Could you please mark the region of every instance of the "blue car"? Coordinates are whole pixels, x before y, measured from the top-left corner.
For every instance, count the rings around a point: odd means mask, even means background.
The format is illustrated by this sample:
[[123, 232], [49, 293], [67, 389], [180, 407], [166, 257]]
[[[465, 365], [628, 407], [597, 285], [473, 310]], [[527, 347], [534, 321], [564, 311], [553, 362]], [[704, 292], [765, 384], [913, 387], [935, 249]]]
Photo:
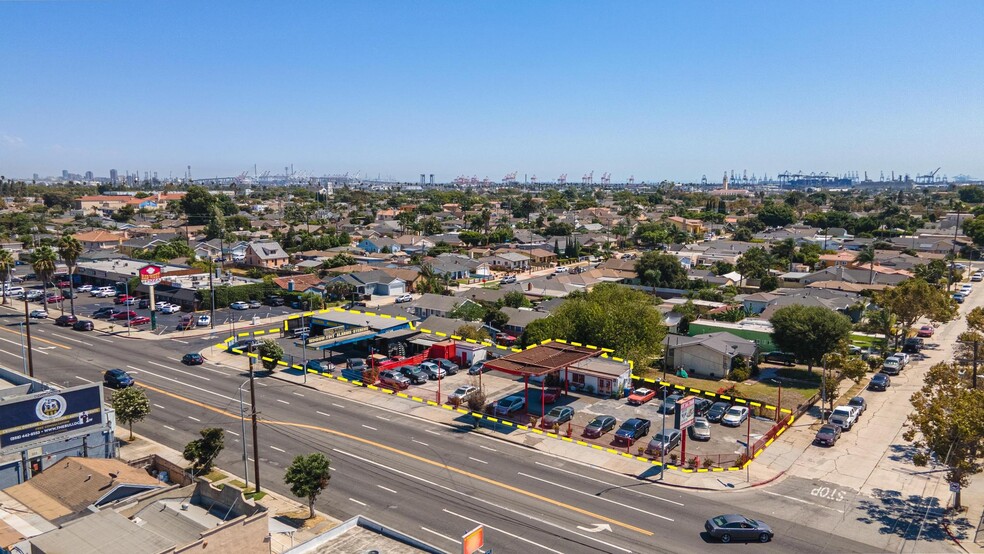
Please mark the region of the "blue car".
[[615, 442], [624, 442], [628, 444], [632, 444], [638, 439], [647, 435], [650, 431], [651, 423], [649, 419], [633, 418], [624, 422], [615, 434]]

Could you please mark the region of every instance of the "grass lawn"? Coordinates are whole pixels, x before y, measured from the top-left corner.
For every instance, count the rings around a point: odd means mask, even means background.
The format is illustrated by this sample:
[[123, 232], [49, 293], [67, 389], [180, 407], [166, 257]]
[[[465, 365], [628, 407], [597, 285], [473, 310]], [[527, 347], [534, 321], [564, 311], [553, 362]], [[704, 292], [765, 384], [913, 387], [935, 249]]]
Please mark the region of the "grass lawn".
[[[782, 392], [782, 408], [793, 409], [818, 392], [820, 379], [819, 371], [815, 370], [812, 381], [806, 382], [783, 381]], [[778, 398], [779, 385], [771, 381], [761, 381], [750, 384], [739, 383], [735, 385], [737, 396], [771, 405], [775, 405]], [[698, 378], [683, 378], [673, 375], [668, 375], [666, 380], [672, 383], [716, 393], [720, 389], [730, 387], [733, 381]], [[792, 368], [781, 368], [789, 372], [793, 372], [799, 378], [802, 372], [804, 381], [811, 376], [804, 370], [799, 370]]]
[[226, 474], [218, 470], [213, 469], [211, 472], [204, 476], [207, 480], [211, 482], [215, 482], [227, 478]]

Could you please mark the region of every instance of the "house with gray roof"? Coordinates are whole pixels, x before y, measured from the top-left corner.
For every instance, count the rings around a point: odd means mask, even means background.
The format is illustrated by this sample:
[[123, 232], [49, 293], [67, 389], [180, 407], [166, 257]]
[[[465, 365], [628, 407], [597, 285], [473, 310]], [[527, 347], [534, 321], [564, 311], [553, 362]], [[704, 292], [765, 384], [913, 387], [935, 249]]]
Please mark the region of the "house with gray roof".
[[667, 363], [673, 368], [681, 368], [691, 375], [721, 379], [727, 377], [735, 357], [742, 356], [747, 360], [757, 360], [758, 346], [754, 341], [726, 332], [719, 332], [692, 336], [669, 334], [668, 339]]
[[478, 304], [466, 298], [425, 293], [419, 298], [408, 304], [409, 310], [415, 315], [420, 318], [424, 318], [434, 315], [446, 317], [460, 305], [467, 303]]
[[398, 296], [406, 293], [406, 281], [379, 269], [367, 271], [347, 273], [332, 278], [327, 282], [344, 282], [353, 285], [360, 295], [391, 296]]
[[550, 314], [541, 311], [537, 311], [530, 308], [513, 308], [507, 306], [500, 308], [500, 311], [510, 317], [503, 330], [508, 332], [513, 335], [518, 336], [525, 332], [526, 327], [532, 322], [549, 316]]

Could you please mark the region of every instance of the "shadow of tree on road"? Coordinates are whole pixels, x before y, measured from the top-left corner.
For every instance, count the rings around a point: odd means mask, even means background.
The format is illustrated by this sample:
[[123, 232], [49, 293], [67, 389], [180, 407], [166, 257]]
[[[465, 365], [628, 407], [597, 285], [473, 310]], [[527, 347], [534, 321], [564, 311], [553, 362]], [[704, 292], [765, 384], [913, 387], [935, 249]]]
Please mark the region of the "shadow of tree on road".
[[905, 540], [940, 541], [949, 541], [950, 538], [943, 524], [945, 519], [951, 533], [959, 540], [966, 539], [973, 527], [966, 517], [946, 517], [946, 510], [936, 498], [911, 495], [904, 497], [896, 490], [875, 489], [870, 497], [858, 500], [857, 509], [862, 513], [856, 518], [859, 522], [871, 525], [879, 525], [878, 532], [882, 534], [891, 534]]
[[909, 444], [892, 444], [889, 448], [889, 454], [888, 456], [890, 460], [898, 462], [905, 462], [910, 465], [912, 465], [912, 455], [917, 452], [916, 446]]

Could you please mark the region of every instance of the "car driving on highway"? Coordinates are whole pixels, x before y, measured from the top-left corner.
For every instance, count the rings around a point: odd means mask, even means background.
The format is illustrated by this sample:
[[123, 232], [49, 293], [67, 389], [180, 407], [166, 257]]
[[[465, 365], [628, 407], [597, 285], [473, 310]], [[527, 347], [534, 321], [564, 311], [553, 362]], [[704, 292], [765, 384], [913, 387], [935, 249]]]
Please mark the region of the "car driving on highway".
[[729, 543], [735, 540], [756, 540], [763, 543], [771, 541], [774, 535], [772, 529], [766, 523], [735, 514], [717, 516], [709, 519], [705, 523], [705, 530], [711, 537], [719, 539], [722, 543]]

